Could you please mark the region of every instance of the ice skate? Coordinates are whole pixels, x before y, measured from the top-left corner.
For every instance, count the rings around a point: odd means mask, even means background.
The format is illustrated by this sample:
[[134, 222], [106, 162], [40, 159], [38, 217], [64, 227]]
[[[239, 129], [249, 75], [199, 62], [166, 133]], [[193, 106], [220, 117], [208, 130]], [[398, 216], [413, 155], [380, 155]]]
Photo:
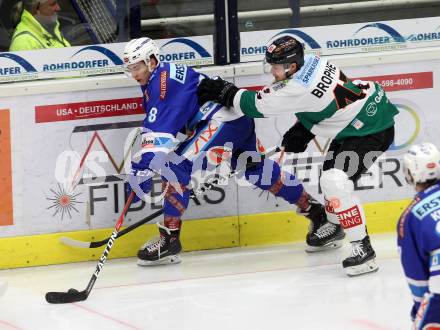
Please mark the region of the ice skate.
[[137, 264], [141, 266], [148, 266], [170, 264], [176, 264], [181, 262], [180, 254], [182, 247], [179, 239], [180, 229], [171, 229], [158, 222], [160, 236], [153, 239], [144, 244], [138, 252], [138, 259]]
[[316, 252], [333, 249], [339, 248], [342, 246], [345, 235], [340, 225], [337, 225], [327, 221], [314, 232], [307, 236], [306, 241], [307, 245], [306, 248], [306, 252]]
[[348, 276], [355, 276], [377, 271], [378, 267], [375, 261], [376, 255], [371, 245], [369, 236], [367, 235], [364, 239], [357, 241], [351, 242], [352, 246], [352, 252], [350, 256], [343, 261], [343, 266]]
[[305, 216], [310, 220], [309, 231], [306, 237], [306, 252], [317, 252], [341, 247], [344, 239], [345, 235], [340, 225], [330, 223], [327, 219], [324, 207], [319, 203], [310, 201], [310, 210], [307, 212], [297, 212], [300, 214]]

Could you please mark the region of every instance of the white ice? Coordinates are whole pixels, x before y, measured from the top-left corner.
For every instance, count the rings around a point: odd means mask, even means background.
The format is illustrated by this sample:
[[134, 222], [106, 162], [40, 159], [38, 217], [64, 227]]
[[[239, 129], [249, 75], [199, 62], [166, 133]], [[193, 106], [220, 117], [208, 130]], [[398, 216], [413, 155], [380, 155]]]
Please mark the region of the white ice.
[[238, 329], [242, 330], [309, 329], [358, 329], [365, 330], [410, 329], [409, 311], [411, 306], [411, 298], [398, 260], [394, 234], [372, 236], [372, 241], [378, 256], [379, 272], [349, 279], [343, 272], [341, 261], [349, 251], [347, 246], [338, 250], [309, 254], [304, 251], [304, 243], [254, 248], [237, 248], [186, 253], [182, 255], [183, 263], [176, 265], [149, 267], [138, 267], [134, 258], [107, 261], [89, 298], [84, 302], [62, 305], [49, 305], [43, 297], [47, 291], [66, 291], [71, 287], [81, 290], [85, 288], [97, 263], [91, 262], [0, 271], [0, 282], [8, 282], [8, 288], [0, 300], [0, 329], [124, 329], [221, 330]]

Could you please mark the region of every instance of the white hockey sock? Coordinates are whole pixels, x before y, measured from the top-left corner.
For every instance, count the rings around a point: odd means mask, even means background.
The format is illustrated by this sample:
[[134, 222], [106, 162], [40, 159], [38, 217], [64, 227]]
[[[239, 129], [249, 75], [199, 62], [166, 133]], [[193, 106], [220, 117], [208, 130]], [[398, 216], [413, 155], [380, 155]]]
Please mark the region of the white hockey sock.
[[326, 203], [325, 207], [328, 220], [335, 224], [341, 224], [350, 241], [355, 241], [363, 239], [366, 235], [366, 220], [363, 208], [357, 199], [353, 195], [353, 183], [349, 180], [347, 176], [343, 171], [336, 169], [332, 169], [323, 172], [321, 179], [321, 185], [324, 195]]

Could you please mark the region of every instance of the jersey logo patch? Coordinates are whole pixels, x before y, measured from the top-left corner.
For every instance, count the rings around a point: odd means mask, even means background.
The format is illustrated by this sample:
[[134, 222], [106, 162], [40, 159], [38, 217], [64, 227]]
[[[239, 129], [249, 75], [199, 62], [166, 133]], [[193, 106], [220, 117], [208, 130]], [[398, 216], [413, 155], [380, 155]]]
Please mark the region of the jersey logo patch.
[[209, 122], [200, 132], [197, 136], [195, 136], [193, 141], [191, 141], [184, 151], [183, 156], [188, 159], [192, 159], [196, 156], [198, 156], [200, 152], [204, 150], [204, 148], [208, 146], [215, 137], [223, 125], [223, 124], [218, 125], [218, 123], [214, 122]]
[[312, 57], [307, 58], [304, 65], [296, 75], [295, 73], [294, 79], [299, 83], [304, 86], [309, 86], [312, 81], [314, 78], [318, 70], [315, 69], [317, 69], [320, 58], [316, 56]]
[[162, 71], [160, 77], [160, 99], [164, 100], [166, 95], [167, 89], [167, 73], [166, 71]]
[[354, 128], [358, 130], [362, 128], [364, 125], [364, 123], [358, 119], [354, 119], [351, 124]]
[[420, 201], [420, 197], [417, 196], [405, 210], [402, 214], [399, 219], [398, 226], [398, 233], [400, 238], [403, 238], [405, 234], [404, 227], [404, 225], [408, 215], [412, 210], [413, 206], [414, 206]]
[[172, 148], [174, 144], [174, 143], [171, 138], [163, 137], [143, 137], [141, 145], [142, 149], [150, 149], [159, 147]]
[[341, 206], [341, 202], [340, 200], [336, 198], [332, 198], [328, 200], [324, 198], [325, 200], [325, 210], [330, 213], [335, 213], [335, 209], [339, 209]]
[[368, 116], [374, 116], [377, 112], [377, 107], [376, 103], [372, 102], [371, 103], [370, 102], [366, 108], [367, 117]]
[[357, 205], [356, 205], [351, 208], [337, 213], [337, 217], [341, 224], [341, 226], [345, 229], [351, 228], [362, 224], [362, 220], [360, 211]]
[[422, 220], [427, 214], [432, 213], [436, 210], [440, 209], [440, 191], [439, 191], [424, 199], [413, 208], [412, 213], [420, 220]]
[[182, 84], [184, 84], [186, 78], [187, 68], [185, 65], [174, 64], [170, 64], [170, 79], [172, 79]]
[[[275, 91], [281, 90], [282, 88], [286, 87], [286, 86], [288, 82], [288, 80], [285, 80], [278, 82], [274, 84], [273, 83], [272, 89]], [[270, 93], [270, 89], [266, 89], [262, 91], [265, 93]]]

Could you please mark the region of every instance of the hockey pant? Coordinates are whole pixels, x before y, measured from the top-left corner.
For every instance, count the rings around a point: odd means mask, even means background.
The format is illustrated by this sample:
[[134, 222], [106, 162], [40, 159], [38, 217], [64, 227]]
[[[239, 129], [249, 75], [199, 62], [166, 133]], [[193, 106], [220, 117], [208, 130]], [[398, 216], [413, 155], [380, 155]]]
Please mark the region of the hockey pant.
[[362, 240], [367, 234], [365, 216], [363, 208], [359, 201], [353, 194], [354, 188], [354, 184], [370, 167], [382, 153], [386, 151], [394, 140], [394, 126], [383, 131], [363, 137], [352, 137], [339, 141], [333, 140], [330, 146], [323, 165], [323, 172], [320, 181], [321, 188], [324, 194], [326, 213], [329, 221], [336, 224], [341, 224], [345, 231], [349, 240], [352, 241]]
[[[165, 219], [171, 219], [180, 218], [187, 207], [189, 202], [189, 192], [187, 188], [191, 179], [191, 174], [197, 171], [211, 170], [215, 168], [223, 161], [230, 161], [232, 169], [246, 169], [243, 152], [254, 157], [253, 161], [257, 162], [264, 150], [256, 137], [253, 119], [244, 117], [228, 122], [219, 122], [215, 120], [211, 120], [198, 126], [191, 139], [182, 143], [176, 151], [177, 155], [183, 156], [183, 161], [177, 164], [170, 163], [170, 168], [174, 173], [179, 183], [168, 183], [163, 176], [164, 186], [177, 187], [182, 188], [183, 194], [179, 193], [176, 189], [168, 189], [164, 201], [164, 211]], [[302, 185], [290, 174], [282, 171], [277, 163], [269, 159], [265, 160], [247, 169], [243, 175], [252, 184], [275, 195], [293, 204], [297, 202], [303, 191]]]

